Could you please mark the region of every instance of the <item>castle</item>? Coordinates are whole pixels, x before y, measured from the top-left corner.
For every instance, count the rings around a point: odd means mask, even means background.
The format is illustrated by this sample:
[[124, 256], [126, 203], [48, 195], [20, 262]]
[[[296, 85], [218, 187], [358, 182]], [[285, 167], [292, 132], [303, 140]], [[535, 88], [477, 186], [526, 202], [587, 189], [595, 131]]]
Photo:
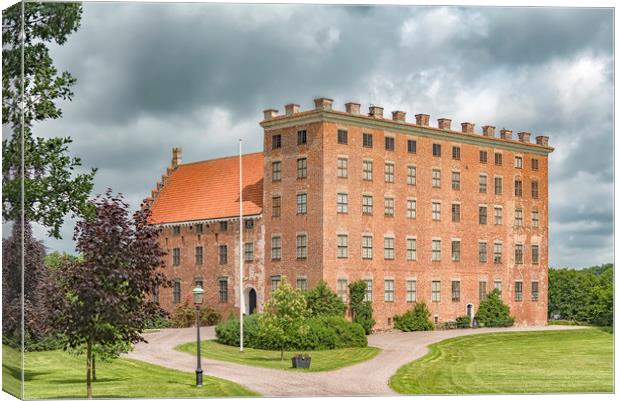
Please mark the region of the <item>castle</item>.
[[404, 312], [420, 301], [427, 303], [433, 320], [438, 323], [453, 320], [458, 316], [475, 314], [480, 301], [494, 288], [498, 288], [519, 325], [545, 324], [547, 319], [548, 208], [548, 154], [553, 151], [546, 136], [538, 136], [532, 144], [529, 132], [519, 132], [514, 139], [511, 130], [501, 129], [497, 137], [494, 126], [484, 125], [480, 135], [472, 122], [462, 122], [459, 130], [453, 130], [450, 118], [439, 118], [436, 127], [430, 127], [428, 114], [416, 114], [414, 123], [407, 122], [404, 111], [393, 111], [391, 118], [385, 118], [382, 107], [370, 105], [368, 114], [362, 114], [359, 103], [346, 103], [344, 111], [334, 110], [332, 98], [316, 98], [314, 110], [301, 111], [297, 104], [286, 104], [284, 116], [274, 109], [264, 110], [263, 152], [243, 155], [244, 245], [239, 253], [239, 156], [182, 164], [180, 148], [173, 148], [172, 163], [147, 199], [152, 211], [152, 223], [161, 227], [160, 243], [168, 252], [165, 270], [174, 285], [153, 294], [169, 312], [191, 295], [191, 289], [200, 284], [205, 290], [206, 302], [224, 314], [239, 311], [238, 267], [241, 256], [244, 261], [243, 289], [246, 312], [259, 311], [285, 276], [296, 287], [307, 290], [323, 279], [346, 302], [350, 283], [361, 279], [367, 282], [366, 299], [372, 301], [377, 330], [393, 327], [393, 316]]

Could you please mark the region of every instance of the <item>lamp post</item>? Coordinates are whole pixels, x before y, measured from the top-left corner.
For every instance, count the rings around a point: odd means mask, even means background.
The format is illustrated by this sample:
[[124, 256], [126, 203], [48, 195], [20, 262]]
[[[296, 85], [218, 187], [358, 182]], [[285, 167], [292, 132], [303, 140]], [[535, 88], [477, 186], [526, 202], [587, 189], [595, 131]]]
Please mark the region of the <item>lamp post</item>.
[[192, 290], [196, 312], [197, 343], [197, 357], [196, 378], [196, 387], [202, 387], [203, 383], [203, 372], [201, 366], [200, 336], [200, 308], [203, 301], [203, 296], [204, 292], [203, 288], [198, 286]]

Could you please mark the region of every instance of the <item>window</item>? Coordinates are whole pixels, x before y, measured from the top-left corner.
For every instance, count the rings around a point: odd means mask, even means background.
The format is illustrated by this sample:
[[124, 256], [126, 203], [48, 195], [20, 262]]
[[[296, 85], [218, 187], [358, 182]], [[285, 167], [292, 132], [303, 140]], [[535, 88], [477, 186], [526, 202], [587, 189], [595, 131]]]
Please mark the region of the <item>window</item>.
[[531, 284], [531, 293], [532, 301], [538, 301], [539, 297], [539, 283], [536, 281], [532, 281]]
[[523, 264], [523, 245], [521, 244], [516, 244], [515, 247], [515, 264]]
[[307, 235], [303, 234], [299, 234], [296, 238], [296, 245], [297, 251], [296, 253], [297, 259], [306, 259], [307, 257]]
[[499, 294], [501, 298], [502, 290], [502, 284], [501, 280], [495, 280], [494, 283], [494, 289], [497, 289], [499, 293]]
[[198, 265], [202, 265], [203, 263], [203, 247], [201, 246], [197, 246], [199, 247], [195, 247], [195, 264]]
[[346, 303], [347, 302], [348, 288], [348, 281], [345, 279], [338, 279], [337, 282], [337, 293], [341, 300]]
[[176, 279], [173, 284], [173, 304], [177, 304], [180, 303], [181, 297], [181, 284], [180, 280]]
[[372, 195], [363, 195], [362, 200], [362, 213], [366, 215], [372, 215], [373, 211], [373, 199]]
[[452, 206], [452, 222], [458, 223], [460, 222], [461, 210], [461, 205], [457, 203], [453, 203]]
[[432, 281], [432, 302], [440, 302], [441, 296], [441, 282], [439, 281]]
[[516, 209], [515, 212], [515, 226], [522, 226], [523, 224], [523, 210], [521, 209]]
[[274, 260], [280, 260], [281, 258], [281, 237], [277, 236], [278, 237], [272, 237], [271, 242], [271, 259]]
[[348, 194], [344, 193], [338, 193], [337, 196], [337, 213], [344, 214], [348, 213]]
[[432, 186], [436, 188], [439, 188], [441, 185], [441, 171], [437, 169], [433, 169], [432, 172]]
[[495, 165], [500, 166], [502, 165], [503, 161], [503, 157], [502, 153], [495, 153]]
[[348, 134], [346, 130], [339, 129], [337, 132], [337, 140], [339, 144], [347, 144], [348, 142]]
[[339, 234], [337, 237], [337, 257], [340, 258], [347, 258], [348, 256], [348, 235], [344, 234]]
[[539, 246], [537, 245], [533, 245], [531, 246], [532, 256], [532, 264], [539, 264]]
[[307, 290], [307, 278], [300, 277], [302, 278], [296, 278], [296, 285], [297, 289], [304, 291]]
[[441, 155], [441, 145], [439, 144], [434, 143], [432, 146], [432, 150], [433, 156], [440, 157]]
[[394, 183], [394, 171], [395, 167], [393, 163], [386, 163], [384, 168], [385, 176], [385, 182], [388, 183]]
[[347, 178], [348, 176], [348, 159], [346, 158], [338, 158], [337, 163], [337, 176], [340, 178]]
[[299, 193], [301, 194], [297, 194], [297, 214], [306, 214], [307, 212], [307, 194], [305, 193]]
[[531, 169], [534, 170], [538, 170], [539, 168], [539, 161], [540, 160], [532, 158], [534, 159], [531, 159]]
[[538, 210], [532, 210], [532, 226], [535, 227], [539, 227], [539, 214]]
[[484, 163], [485, 164], [487, 163], [488, 155], [487, 151], [480, 151], [479, 154], [480, 163]]
[[307, 131], [305, 130], [298, 130], [297, 133], [297, 143], [298, 145], [302, 145], [307, 143]]
[[180, 235], [180, 226], [173, 226], [172, 229], [172, 234], [175, 235]]
[[485, 281], [479, 281], [479, 300], [482, 301], [485, 299], [486, 299], [487, 293], [486, 286], [487, 282]]
[[218, 280], [219, 286], [219, 302], [222, 303], [227, 303], [228, 301], [228, 279], [226, 278], [221, 278]]
[[538, 199], [539, 196], [538, 181], [532, 181], [531, 184], [531, 195], [533, 199]]
[[494, 245], [493, 253], [494, 261], [495, 264], [501, 264], [502, 260], [502, 243], [496, 242]]
[[368, 160], [364, 160], [363, 163], [363, 180], [370, 181], [372, 181], [373, 166], [373, 162]]
[[281, 276], [279, 275], [274, 275], [276, 276], [271, 276], [271, 288], [272, 292], [276, 291], [279, 288], [281, 280]]
[[487, 206], [479, 206], [479, 224], [483, 225], [487, 224]]
[[228, 263], [228, 259], [227, 257], [228, 253], [227, 252], [227, 245], [220, 245], [218, 249], [219, 249], [219, 264], [226, 264]]
[[460, 190], [460, 172], [454, 171], [452, 173], [452, 189], [455, 190]]
[[417, 146], [416, 140], [409, 139], [407, 143], [407, 147], [408, 153], [410, 153], [415, 154], [417, 149], [416, 150]]
[[386, 279], [385, 281], [384, 279], [384, 301], [387, 302], [393, 302], [394, 300], [394, 280], [390, 279]]
[[387, 198], [384, 198], [384, 215], [387, 217], [394, 217], [395, 212], [394, 209], [394, 198], [389, 197], [385, 197]]
[[522, 197], [523, 191], [523, 185], [521, 180], [519, 179], [515, 179], [515, 196], [520, 197]]
[[272, 199], [272, 217], [280, 217], [281, 215], [281, 197], [279, 196], [273, 196]]
[[453, 281], [451, 282], [452, 292], [451, 290], [452, 300], [454, 302], [459, 302], [460, 300], [460, 281]]
[[372, 245], [373, 247], [372, 240], [372, 236], [364, 235], [366, 236], [362, 236], [362, 258], [365, 259], [372, 259]]
[[479, 192], [482, 193], [487, 193], [487, 175], [480, 175], [479, 178]]
[[280, 181], [281, 179], [281, 161], [274, 161], [276, 162], [272, 162], [272, 181]]
[[372, 301], [372, 280], [368, 279], [365, 280], [367, 286], [366, 289], [364, 297], [364, 301]]
[[437, 202], [432, 202], [432, 219], [437, 221], [440, 220], [441, 216], [441, 203]]
[[219, 228], [221, 232], [226, 232], [228, 229], [228, 222], [226, 221], [221, 221], [219, 224]]
[[498, 206], [494, 207], [494, 224], [496, 225], [500, 225], [502, 224], [503, 210], [501, 207], [496, 207]]
[[249, 219], [244, 221], [244, 226], [246, 230], [250, 230], [254, 228], [254, 220]]
[[299, 158], [301, 159], [297, 159], [297, 177], [298, 179], [302, 179], [307, 177], [307, 159], [305, 158]]
[[201, 223], [197, 224], [195, 226], [196, 233], [199, 234], [203, 233], [204, 229], [204, 225]]
[[407, 217], [411, 219], [415, 219], [416, 217], [416, 200], [408, 199], [407, 202]]
[[461, 241], [459, 240], [452, 240], [452, 261], [456, 261], [456, 262], [460, 261], [461, 255]]
[[368, 148], [372, 148], [373, 146], [373, 137], [371, 133], [363, 133], [363, 146]]
[[276, 149], [281, 148], [282, 144], [282, 138], [280, 134], [278, 134], [272, 136], [272, 149]]
[[386, 136], [385, 139], [385, 149], [389, 151], [394, 151], [395, 147], [395, 138]]
[[515, 301], [522, 301], [523, 297], [522, 288], [522, 282], [518, 281], [516, 281], [515, 284]]
[[432, 240], [432, 261], [440, 261], [441, 259], [441, 240]]
[[179, 266], [181, 257], [180, 254], [180, 248], [173, 248], [173, 266]]
[[385, 237], [384, 240], [384, 259], [389, 260], [393, 260], [394, 258], [394, 243], [395, 241], [393, 237]]
[[494, 187], [495, 195], [502, 195], [502, 177], [494, 177]]
[[416, 280], [407, 280], [406, 283], [406, 302], [411, 303], [416, 301], [416, 289], [417, 285]]
[[460, 160], [461, 158], [461, 151], [460, 147], [456, 146], [453, 146], [452, 149], [452, 159], [455, 160]]
[[254, 259], [254, 249], [253, 242], [248, 242], [244, 243], [244, 261], [248, 262], [252, 262]]
[[406, 241], [407, 261], [413, 261], [417, 259], [417, 240], [414, 238], [407, 238]]
[[478, 246], [479, 250], [478, 249], [479, 257], [479, 262], [482, 263], [486, 263], [487, 261], [487, 243], [483, 241], [479, 241], [481, 242], [478, 242]]
[[408, 166], [407, 169], [407, 184], [410, 185], [416, 185], [416, 167], [414, 166]]
[[523, 162], [523, 161], [522, 157], [518, 156], [515, 156], [515, 168], [522, 168]]

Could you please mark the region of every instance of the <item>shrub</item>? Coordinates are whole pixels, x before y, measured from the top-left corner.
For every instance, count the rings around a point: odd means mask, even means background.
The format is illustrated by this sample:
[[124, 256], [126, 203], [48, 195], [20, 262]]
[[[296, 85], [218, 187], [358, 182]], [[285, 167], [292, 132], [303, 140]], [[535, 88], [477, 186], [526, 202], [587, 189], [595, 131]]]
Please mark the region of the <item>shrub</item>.
[[337, 294], [331, 290], [325, 281], [321, 280], [317, 286], [305, 293], [308, 308], [311, 316], [343, 316], [346, 309], [346, 306]]
[[[215, 331], [218, 343], [219, 342], [226, 345], [239, 346], [240, 339], [239, 330], [239, 320], [237, 316], [231, 314], [228, 319], [222, 322], [215, 327]], [[254, 314], [250, 315], [244, 315], [244, 345], [251, 348], [263, 348], [260, 340], [258, 326], [258, 314]]]
[[498, 289], [494, 289], [480, 304], [476, 316], [478, 323], [481, 327], [505, 327], [512, 326], [514, 322], [514, 318], [510, 314], [510, 308], [502, 302], [499, 291]]
[[[194, 306], [190, 304], [187, 299], [185, 302], [177, 307], [171, 317], [170, 322], [171, 327], [180, 328], [190, 327], [195, 324], [196, 318], [196, 311]], [[207, 305], [202, 305], [200, 311], [201, 326], [217, 324], [220, 320], [220, 314]]]
[[424, 302], [420, 302], [402, 315], [398, 315], [394, 316], [394, 322], [396, 328], [406, 332], [413, 331], [429, 331], [434, 329], [434, 326], [430, 319], [430, 313], [427, 306]]
[[471, 325], [471, 320], [469, 316], [467, 315], [463, 315], [465, 316], [460, 316], [456, 318], [456, 322], [457, 328], [469, 328]]
[[164, 314], [160, 314], [155, 316], [151, 319], [147, 321], [146, 326], [147, 329], [160, 329], [170, 327], [170, 323]]
[[360, 324], [364, 329], [366, 334], [370, 334], [375, 323], [375, 321], [372, 316], [372, 303], [368, 301], [364, 301], [364, 297], [367, 286], [366, 281], [360, 280], [349, 284], [350, 294], [350, 303], [354, 322]]

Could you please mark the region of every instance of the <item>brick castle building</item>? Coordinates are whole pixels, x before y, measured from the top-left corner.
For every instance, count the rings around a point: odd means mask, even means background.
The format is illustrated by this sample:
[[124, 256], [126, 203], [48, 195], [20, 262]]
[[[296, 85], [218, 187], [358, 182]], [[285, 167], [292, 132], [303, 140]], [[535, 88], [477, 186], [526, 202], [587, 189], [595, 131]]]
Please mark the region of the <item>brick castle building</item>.
[[239, 257], [244, 257], [244, 294], [246, 311], [258, 310], [285, 276], [298, 288], [310, 288], [323, 279], [346, 301], [349, 283], [362, 279], [367, 282], [367, 299], [372, 301], [377, 329], [393, 327], [393, 316], [407, 311], [417, 300], [426, 302], [436, 323], [467, 314], [473, 315], [486, 294], [497, 287], [519, 325], [546, 324], [547, 312], [548, 196], [548, 137], [537, 135], [535, 143], [530, 143], [530, 132], [519, 132], [514, 139], [510, 130], [502, 129], [497, 137], [493, 126], [482, 126], [482, 134], [474, 133], [474, 123], [462, 122], [460, 132], [452, 129], [450, 119], [440, 118], [436, 128], [429, 125], [429, 115], [417, 114], [415, 124], [406, 122], [406, 112], [394, 111], [391, 119], [384, 117], [382, 107], [370, 106], [368, 115], [361, 114], [359, 103], [346, 103], [346, 111], [334, 111], [331, 99], [317, 98], [313, 110], [300, 111], [298, 105], [289, 104], [281, 117], [275, 109], [264, 110], [264, 135], [263, 152], [243, 155], [244, 245], [239, 255], [239, 163], [238, 156], [181, 164], [181, 149], [174, 148], [172, 163], [148, 199], [153, 210], [153, 223], [161, 227], [161, 245], [169, 252], [165, 270], [175, 284], [158, 294], [161, 305], [172, 312], [176, 304], [191, 297], [191, 290], [197, 283], [206, 289], [206, 301], [224, 313], [239, 311], [238, 276]]

